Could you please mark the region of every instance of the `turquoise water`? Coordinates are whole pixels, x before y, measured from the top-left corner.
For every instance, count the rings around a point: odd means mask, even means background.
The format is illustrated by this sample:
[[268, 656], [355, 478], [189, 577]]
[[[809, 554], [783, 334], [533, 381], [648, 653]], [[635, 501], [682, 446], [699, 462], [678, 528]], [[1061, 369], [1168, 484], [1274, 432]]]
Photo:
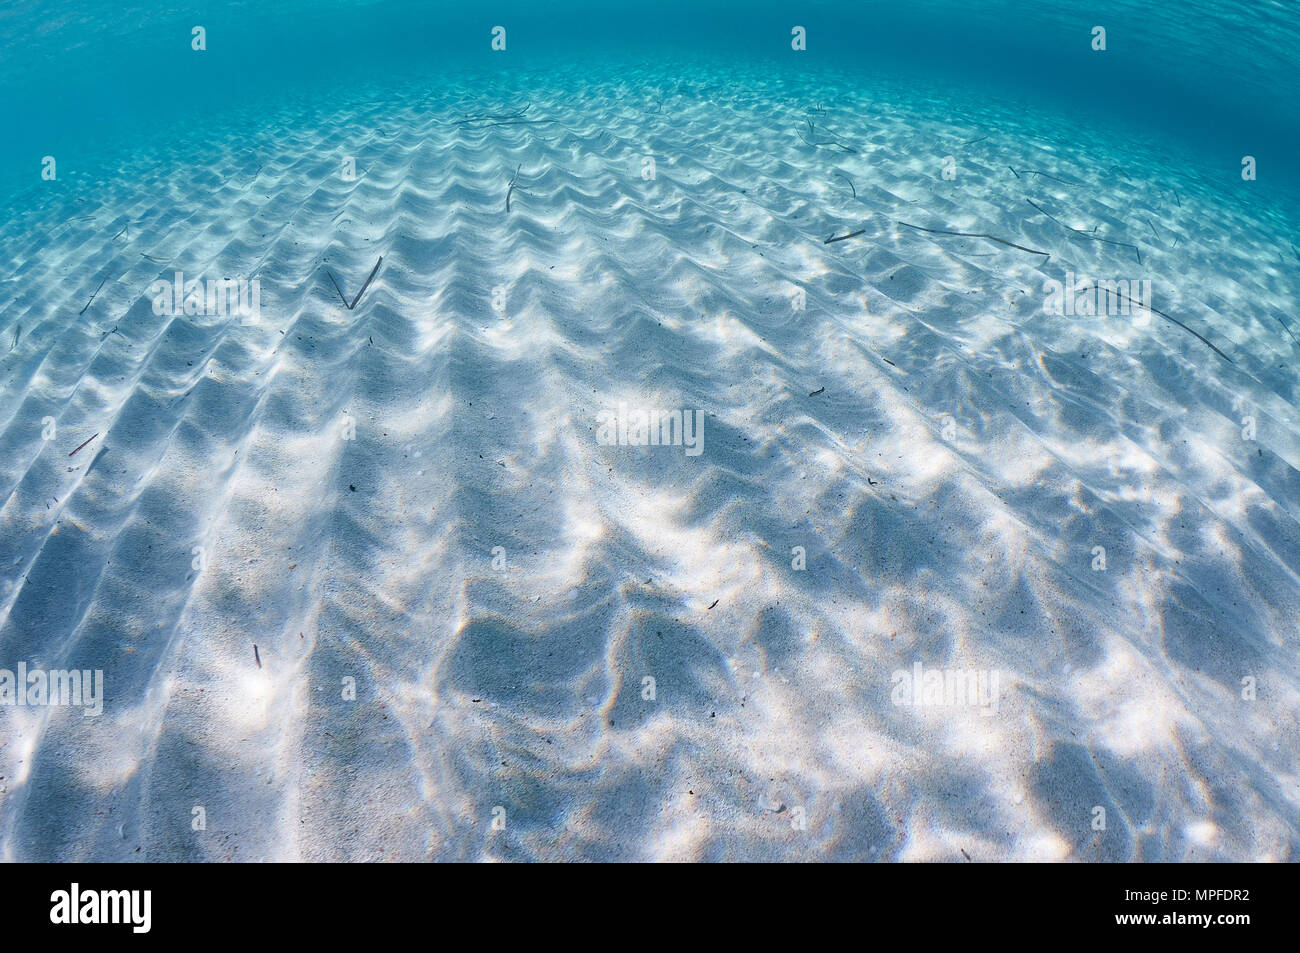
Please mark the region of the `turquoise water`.
[[[1077, 122], [1075, 147], [1086, 151], [1098, 125], [1169, 136], [1169, 149], [1216, 174], [1235, 175], [1243, 154], [1259, 158], [1258, 193], [1295, 195], [1300, 141], [1296, 104], [1300, 99], [1300, 5], [1282, 2], [1179, 2], [1026, 0], [764, 3], [671, 2], [621, 8], [598, 3], [468, 5], [424, 2], [203, 3], [152, 5], [51, 1], [7, 4], [0, 17], [5, 52], [0, 64], [0, 128], [6, 129], [0, 176], [5, 191], [20, 190], [38, 174], [40, 157], [55, 153], [68, 169], [90, 169], [113, 147], [139, 151], [174, 139], [195, 116], [208, 116], [207, 139], [238, 137], [255, 118], [223, 126], [224, 112], [239, 105], [265, 109], [290, 96], [329, 102], [364, 84], [382, 86], [400, 76], [441, 75], [482, 65], [507, 72], [561, 61], [575, 69], [689, 54], [739, 66], [756, 61], [794, 70], [820, 66], [923, 83], [960, 102], [971, 97], [1005, 104], [1036, 102]], [[492, 60], [490, 28], [507, 26], [507, 52]], [[796, 55], [789, 47], [793, 24], [807, 28], [807, 51]], [[194, 25], [207, 29], [206, 52], [189, 49]], [[1107, 28], [1107, 51], [1091, 50], [1091, 29]]]
[[[0, 15], [0, 668], [102, 671], [102, 713], [0, 703], [0, 860], [461, 859], [1281, 860], [1297, 856], [1300, 569], [1300, 239], [1296, 234], [1300, 11], [1294, 3], [984, 2], [725, 4], [674, 1], [641, 7], [590, 3], [6, 3]], [[623, 406], [703, 420], [697, 452], [600, 439], [600, 416]], [[1084, 275], [1154, 290], [1154, 313], [1060, 311], [1047, 290]], [[917, 669], [997, 676], [997, 704], [899, 702], [896, 690]], [[184, 279], [257, 285], [258, 314], [158, 303], [154, 286]], [[188, 827], [199, 799], [215, 820], [209, 837]]]

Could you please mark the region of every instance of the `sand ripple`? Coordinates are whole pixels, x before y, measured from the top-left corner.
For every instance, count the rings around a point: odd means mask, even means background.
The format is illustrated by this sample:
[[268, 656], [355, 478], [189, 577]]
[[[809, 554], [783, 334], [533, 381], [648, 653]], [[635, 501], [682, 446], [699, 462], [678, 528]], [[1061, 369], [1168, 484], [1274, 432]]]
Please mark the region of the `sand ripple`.
[[[1072, 129], [988, 111], [949, 118], [944, 105], [819, 77], [803, 80], [645, 67], [595, 83], [532, 77], [408, 91], [307, 116], [291, 109], [244, 136], [197, 131], [92, 188], [64, 184], [4, 226], [0, 329], [0, 408], [0, 664], [104, 669], [105, 715], [0, 706], [0, 855], [5, 859], [747, 858], [1294, 859], [1297, 834], [1300, 428], [1297, 424], [1296, 266], [1279, 216], [1168, 162], [1154, 145], [1071, 149]], [[1043, 283], [1067, 273], [1153, 280], [1156, 306], [1221, 349], [1229, 363], [1172, 321], [1045, 314]], [[702, 411], [704, 452], [597, 445], [597, 413], [620, 403]], [[178, 270], [188, 277], [259, 277], [262, 319], [153, 314], [147, 288]], [[895, 706], [891, 673], [924, 667], [1000, 672], [999, 708]], [[381, 255], [384, 264], [354, 310], [344, 308], [325, 271], [353, 296]], [[992, 235], [1047, 254], [905, 226]]]

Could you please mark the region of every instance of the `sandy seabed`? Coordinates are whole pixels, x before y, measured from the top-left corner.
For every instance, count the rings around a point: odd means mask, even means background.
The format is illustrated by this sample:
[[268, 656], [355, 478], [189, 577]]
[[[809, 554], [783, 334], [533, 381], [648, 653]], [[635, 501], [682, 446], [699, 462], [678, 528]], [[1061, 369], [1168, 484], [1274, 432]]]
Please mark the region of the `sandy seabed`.
[[[0, 858], [7, 860], [576, 859], [1121, 860], [1295, 859], [1298, 834], [1300, 501], [1295, 258], [1284, 219], [1139, 140], [1101, 148], [1077, 124], [896, 96], [829, 75], [806, 79], [642, 66], [586, 83], [575, 74], [418, 86], [313, 112], [299, 106], [150, 147], [93, 185], [69, 170], [0, 230], [0, 666], [103, 670], [104, 712], [0, 704]], [[155, 314], [149, 287], [179, 271], [187, 278], [258, 277], [261, 316]], [[1070, 274], [1151, 281], [1156, 315], [1056, 315], [1044, 307], [1044, 283]], [[703, 450], [601, 444], [598, 415], [619, 406], [699, 411]], [[899, 704], [915, 666], [942, 674], [981, 673], [985, 704]]]

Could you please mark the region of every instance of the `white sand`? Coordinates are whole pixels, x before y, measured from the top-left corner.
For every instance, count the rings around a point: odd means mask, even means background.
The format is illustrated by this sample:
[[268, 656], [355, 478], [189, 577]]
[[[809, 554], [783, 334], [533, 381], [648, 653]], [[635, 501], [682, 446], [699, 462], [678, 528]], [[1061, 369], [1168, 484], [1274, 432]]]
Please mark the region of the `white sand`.
[[[1247, 199], [1229, 205], [1207, 182], [1157, 169], [1162, 152], [1134, 142], [1121, 160], [1064, 121], [1051, 139], [1028, 137], [1017, 117], [904, 107], [828, 77], [806, 83], [644, 69], [591, 85], [432, 88], [301, 119], [199, 128], [92, 188], [70, 172], [39, 210], [2, 225], [7, 277], [0, 291], [0, 664], [104, 669], [107, 700], [100, 719], [63, 709], [0, 707], [0, 859], [959, 859], [1294, 859], [1299, 831], [1300, 451], [1295, 343], [1286, 334], [1300, 290], [1284, 224]], [[1046, 315], [1042, 282], [1066, 272], [1153, 279], [1156, 307], [1213, 341], [1232, 365], [1168, 320]], [[263, 320], [154, 315], [147, 287], [178, 269], [190, 277], [260, 276]], [[597, 414], [620, 404], [704, 411], [704, 452], [597, 445]], [[891, 673], [915, 665], [999, 672], [998, 708], [895, 706]], [[384, 265], [353, 311], [343, 308], [325, 269], [353, 296], [381, 254]], [[901, 225], [994, 234], [1053, 257]], [[1069, 225], [1140, 246], [1140, 253], [1068, 234], [1025, 199]], [[530, 102], [525, 124], [454, 123], [470, 113], [507, 114]], [[337, 173], [355, 155], [357, 182]]]

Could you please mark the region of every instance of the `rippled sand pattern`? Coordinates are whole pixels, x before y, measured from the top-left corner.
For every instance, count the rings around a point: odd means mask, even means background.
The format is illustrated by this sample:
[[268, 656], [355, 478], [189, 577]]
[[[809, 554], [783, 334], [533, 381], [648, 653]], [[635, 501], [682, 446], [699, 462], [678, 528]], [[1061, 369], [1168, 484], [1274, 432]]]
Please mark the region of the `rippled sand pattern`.
[[[0, 228], [0, 664], [104, 670], [105, 713], [0, 706], [0, 857], [6, 860], [511, 859], [1295, 859], [1297, 840], [1300, 578], [1297, 265], [1284, 224], [1244, 197], [1231, 202], [1194, 175], [1173, 176], [1138, 142], [1117, 158], [1063, 123], [1055, 140], [1025, 136], [1014, 118], [873, 97], [836, 78], [801, 81], [642, 67], [595, 84], [513, 81], [424, 90], [252, 123], [186, 129], [93, 187], [70, 172]], [[1171, 320], [1047, 315], [1042, 282], [1067, 272], [1154, 280], [1155, 306], [1216, 346], [1223, 357]], [[597, 413], [620, 403], [703, 411], [704, 452], [597, 445]], [[262, 319], [154, 314], [148, 285], [179, 270], [189, 278], [260, 277]], [[925, 668], [999, 671], [998, 708], [895, 706], [892, 673]], [[382, 254], [383, 265], [353, 311], [343, 307], [327, 270], [351, 300]], [[1042, 253], [899, 225], [995, 236]]]

